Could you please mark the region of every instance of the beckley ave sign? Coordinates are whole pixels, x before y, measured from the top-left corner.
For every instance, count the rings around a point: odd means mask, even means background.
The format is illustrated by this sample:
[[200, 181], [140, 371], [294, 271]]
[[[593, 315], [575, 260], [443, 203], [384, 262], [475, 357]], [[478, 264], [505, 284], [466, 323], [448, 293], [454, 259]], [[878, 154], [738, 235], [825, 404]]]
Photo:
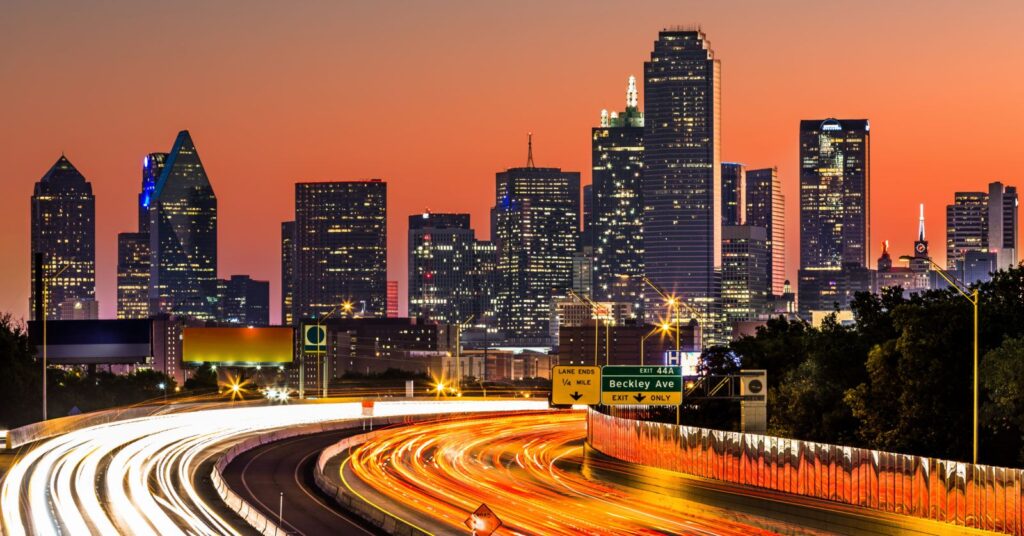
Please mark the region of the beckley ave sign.
[[678, 405], [682, 403], [682, 371], [680, 366], [603, 366], [601, 377], [601, 403], [607, 405]]

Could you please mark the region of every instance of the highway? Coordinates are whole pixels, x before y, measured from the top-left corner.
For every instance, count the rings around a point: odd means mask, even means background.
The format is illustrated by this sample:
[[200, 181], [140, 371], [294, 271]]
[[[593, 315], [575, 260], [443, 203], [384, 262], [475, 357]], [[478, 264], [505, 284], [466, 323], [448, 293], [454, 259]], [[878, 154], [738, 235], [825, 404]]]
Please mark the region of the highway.
[[399, 427], [353, 451], [340, 468], [345, 484], [363, 494], [375, 489], [366, 498], [385, 509], [398, 509], [397, 516], [431, 533], [468, 532], [463, 522], [482, 503], [486, 503], [505, 524], [499, 534], [695, 534], [699, 535], [816, 534], [823, 533], [794, 524], [682, 498], [679, 494], [663, 495], [616, 483], [615, 471], [630, 478], [636, 467], [609, 459], [601, 462], [604, 480], [586, 478], [583, 468], [585, 423], [578, 411], [482, 419], [472, 418]]
[[283, 493], [283, 526], [290, 534], [309, 535], [335, 534], [339, 533], [372, 535], [383, 534], [380, 530], [339, 508], [332, 499], [323, 495], [313, 481], [313, 467], [321, 450], [345, 437], [364, 433], [360, 428], [302, 436], [267, 444], [241, 454], [226, 467], [223, 475], [227, 484], [246, 501], [260, 509], [264, 515], [276, 521], [280, 505], [281, 493]]
[[[212, 409], [163, 415], [105, 424], [71, 432], [41, 442], [20, 456], [0, 482], [0, 520], [4, 534], [129, 534], [146, 536], [185, 534], [247, 534], [251, 531], [236, 517], [222, 514], [224, 509], [218, 498], [198, 489], [196, 472], [232, 445], [252, 435], [290, 426], [358, 418], [362, 410], [358, 402], [338, 403], [321, 403]], [[503, 411], [541, 409], [547, 406], [544, 400], [501, 400], [417, 401], [377, 402], [375, 416], [387, 416], [469, 411]]]

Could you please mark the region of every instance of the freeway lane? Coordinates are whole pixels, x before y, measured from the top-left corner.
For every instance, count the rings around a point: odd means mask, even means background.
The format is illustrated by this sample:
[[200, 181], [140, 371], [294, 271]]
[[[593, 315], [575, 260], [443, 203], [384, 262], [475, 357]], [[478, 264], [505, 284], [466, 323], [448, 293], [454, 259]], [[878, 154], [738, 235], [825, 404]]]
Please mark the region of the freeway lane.
[[[197, 487], [197, 472], [223, 449], [254, 434], [292, 426], [358, 418], [362, 411], [359, 402], [331, 403], [326, 401], [314, 404], [213, 409], [120, 421], [78, 430], [43, 441], [21, 456], [0, 481], [0, 525], [4, 534], [127, 534], [148, 536], [184, 534], [248, 534], [252, 530], [235, 517], [223, 514], [223, 508]], [[534, 410], [546, 408], [545, 400], [467, 400], [454, 401], [407, 401], [377, 402], [375, 415], [389, 416], [456, 412]]]
[[359, 518], [340, 509], [331, 499], [320, 492], [313, 481], [313, 468], [321, 450], [345, 437], [365, 433], [359, 428], [355, 429], [302, 436], [267, 444], [239, 455], [224, 469], [223, 476], [229, 487], [271, 519], [277, 520], [280, 492], [284, 492], [283, 527], [290, 533], [305, 535], [350, 534], [383, 534], [380, 530], [366, 523]]
[[[823, 534], [796, 524], [673, 496], [644, 493], [616, 483], [587, 479], [580, 469], [585, 462], [582, 441], [586, 427], [581, 413], [561, 412], [487, 419], [475, 418], [400, 427], [357, 448], [341, 467], [341, 478], [362, 493], [373, 490], [368, 498], [386, 510], [391, 510], [411, 523], [436, 532], [466, 531], [462, 521], [481, 503], [487, 503], [506, 524], [500, 534], [695, 534], [700, 535]], [[424, 516], [433, 519], [436, 523], [423, 523]], [[435, 530], [438, 524], [448, 530]]]

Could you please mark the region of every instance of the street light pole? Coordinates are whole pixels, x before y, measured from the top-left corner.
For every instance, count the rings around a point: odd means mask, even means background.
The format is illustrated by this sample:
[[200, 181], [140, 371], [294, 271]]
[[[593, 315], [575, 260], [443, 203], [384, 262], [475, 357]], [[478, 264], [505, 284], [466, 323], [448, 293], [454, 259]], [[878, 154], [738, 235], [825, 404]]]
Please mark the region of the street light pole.
[[[969, 295], [964, 289], [968, 287], [943, 269], [929, 257], [922, 257], [934, 267], [935, 271], [972, 304], [973, 312], [973, 403], [972, 458], [973, 463], [977, 465], [979, 440], [978, 438], [979, 428], [978, 420], [979, 406], [978, 394], [979, 390], [978, 354], [979, 350], [979, 292], [976, 287]], [[900, 256], [901, 260], [909, 261], [919, 257], [904, 256]]]
[[43, 276], [42, 281], [43, 288], [42, 305], [43, 309], [42, 316], [42, 414], [42, 420], [46, 421], [48, 417], [47, 380], [47, 321], [49, 304], [48, 297], [50, 279], [55, 279], [70, 267], [70, 264], [64, 266], [50, 277]]

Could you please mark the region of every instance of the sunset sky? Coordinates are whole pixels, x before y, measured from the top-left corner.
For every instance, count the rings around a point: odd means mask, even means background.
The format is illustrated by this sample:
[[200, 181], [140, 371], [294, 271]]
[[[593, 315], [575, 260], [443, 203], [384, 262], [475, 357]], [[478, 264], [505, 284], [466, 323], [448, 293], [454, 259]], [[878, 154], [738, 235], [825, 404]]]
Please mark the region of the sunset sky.
[[425, 210], [470, 212], [479, 237], [485, 236], [496, 171], [526, 163], [526, 133], [533, 131], [536, 164], [581, 171], [584, 183], [590, 183], [590, 133], [602, 108], [623, 109], [627, 76], [639, 77], [659, 29], [673, 25], [701, 25], [723, 67], [723, 159], [779, 168], [787, 203], [788, 276], [795, 279], [798, 260], [798, 123], [804, 118], [869, 118], [872, 124], [872, 263], [887, 238], [895, 255], [909, 254], [917, 226], [917, 204], [924, 201], [931, 252], [939, 263], [944, 258], [945, 210], [955, 190], [981, 190], [993, 179], [1024, 187], [1024, 1], [666, 2], [255, 2], [55, 2], [6, 0], [0, 14], [0, 310], [27, 316], [29, 290], [29, 201], [33, 185], [63, 152], [92, 183], [97, 200], [97, 286], [102, 318], [116, 313], [116, 233], [134, 230], [142, 157], [148, 152], [169, 150], [178, 130], [190, 129], [219, 201], [219, 275], [244, 274], [271, 281], [272, 321], [279, 317], [280, 222], [292, 218], [294, 182], [379, 177], [389, 182], [389, 279], [399, 279], [405, 312], [407, 215]]

